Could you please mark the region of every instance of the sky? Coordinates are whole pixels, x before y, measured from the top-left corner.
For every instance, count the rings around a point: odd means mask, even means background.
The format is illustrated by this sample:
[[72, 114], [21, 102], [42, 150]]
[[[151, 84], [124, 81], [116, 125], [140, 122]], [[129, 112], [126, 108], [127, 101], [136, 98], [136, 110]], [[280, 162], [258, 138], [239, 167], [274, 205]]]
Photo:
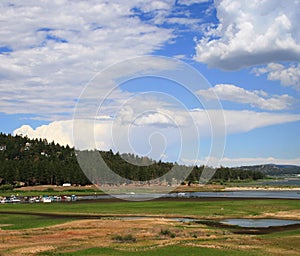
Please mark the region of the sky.
[[300, 0], [214, 0], [164, 0], [98, 1], [94, 0], [80, 1], [57, 0], [33, 1], [11, 1], [1, 0], [0, 9], [0, 132], [18, 134], [32, 138], [42, 138], [78, 148], [95, 148], [123, 153], [132, 153], [162, 160], [188, 164], [200, 164], [233, 166], [274, 163], [300, 165], [300, 63]]

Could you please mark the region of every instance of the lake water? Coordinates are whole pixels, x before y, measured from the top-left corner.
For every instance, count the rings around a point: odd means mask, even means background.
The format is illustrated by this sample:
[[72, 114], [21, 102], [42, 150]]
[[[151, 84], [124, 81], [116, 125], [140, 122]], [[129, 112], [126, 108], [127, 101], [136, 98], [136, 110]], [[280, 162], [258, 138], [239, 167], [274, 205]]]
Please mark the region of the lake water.
[[190, 197], [191, 196], [200, 197], [211, 197], [230, 198], [264, 198], [285, 199], [300, 199], [300, 189], [299, 191], [291, 190], [283, 191], [279, 190], [277, 191], [236, 191], [216, 192], [199, 192], [191, 193]]
[[272, 227], [285, 226], [297, 224], [300, 224], [300, 221], [294, 220], [273, 219], [272, 219], [225, 219], [227, 220], [220, 221], [220, 223], [228, 225], [234, 225], [247, 228], [265, 228]]
[[126, 200], [144, 200], [163, 197], [164, 198], [254, 198], [289, 199], [300, 199], [300, 190], [288, 190], [282, 191], [281, 189], [277, 191], [235, 191], [213, 192], [193, 192], [181, 193], [159, 194], [119, 194], [114, 196], [110, 195], [103, 195], [83, 196], [79, 196], [77, 200], [88, 200], [105, 199], [114, 198], [114, 197]]

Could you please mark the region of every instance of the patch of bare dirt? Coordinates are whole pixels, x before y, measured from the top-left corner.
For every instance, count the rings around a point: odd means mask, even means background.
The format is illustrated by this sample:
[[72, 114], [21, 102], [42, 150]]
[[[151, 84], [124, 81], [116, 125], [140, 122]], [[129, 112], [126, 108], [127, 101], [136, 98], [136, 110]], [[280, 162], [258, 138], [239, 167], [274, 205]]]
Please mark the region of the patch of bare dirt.
[[288, 211], [281, 211], [273, 213], [266, 213], [262, 215], [262, 217], [273, 218], [287, 219], [300, 220], [300, 210], [292, 210]]

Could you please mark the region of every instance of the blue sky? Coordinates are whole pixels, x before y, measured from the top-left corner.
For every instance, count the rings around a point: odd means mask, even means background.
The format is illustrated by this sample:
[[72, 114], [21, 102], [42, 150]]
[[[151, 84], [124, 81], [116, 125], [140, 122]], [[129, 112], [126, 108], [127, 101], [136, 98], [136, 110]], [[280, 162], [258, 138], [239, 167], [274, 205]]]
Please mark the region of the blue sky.
[[[207, 159], [212, 158], [210, 164], [232, 166], [267, 163], [300, 164], [300, 105], [299, 101], [300, 83], [300, 57], [299, 0], [269, 0], [258, 1], [236, 0], [213, 0], [101, 1], [4, 1], [0, 2], [1, 11], [0, 42], [0, 132], [46, 138], [64, 144], [76, 145], [73, 137], [74, 113], [84, 93], [100, 71], [114, 69], [114, 65], [129, 59], [142, 56], [163, 56], [184, 62], [202, 74], [208, 83], [196, 85], [191, 93], [184, 90], [183, 85], [157, 77], [140, 77], [122, 84], [106, 80], [91, 91], [98, 117], [85, 116], [86, 123], [93, 119], [94, 129], [93, 142], [99, 149], [131, 152], [169, 161], [205, 164]], [[210, 124], [204, 114], [222, 113], [226, 144], [219, 140], [219, 118]], [[152, 58], [144, 68], [155, 69], [158, 75], [167, 66], [172, 70], [172, 61], [167, 65], [168, 59], [158, 59], [151, 64]], [[200, 154], [196, 156], [180, 151], [182, 147], [195, 147], [200, 147]], [[192, 136], [192, 129], [184, 141], [179, 137], [188, 132], [187, 126], [200, 130], [200, 137]], [[119, 79], [131, 73], [132, 66], [120, 65], [125, 69], [115, 76]], [[225, 149], [215, 154], [211, 149], [213, 139]], [[218, 126], [215, 138], [209, 133], [210, 125]], [[221, 107], [216, 109], [213, 104], [220, 101]], [[104, 97], [106, 103], [100, 108], [99, 104]]]

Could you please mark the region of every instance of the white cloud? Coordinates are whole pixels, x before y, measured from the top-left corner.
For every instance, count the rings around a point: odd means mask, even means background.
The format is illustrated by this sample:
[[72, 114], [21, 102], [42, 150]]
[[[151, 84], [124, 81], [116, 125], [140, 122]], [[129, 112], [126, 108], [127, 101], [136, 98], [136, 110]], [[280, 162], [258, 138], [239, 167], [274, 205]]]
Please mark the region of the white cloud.
[[279, 80], [283, 86], [292, 86], [299, 90], [300, 90], [300, 64], [296, 65], [290, 65], [289, 67], [285, 67], [284, 65], [276, 63], [270, 63], [266, 66], [261, 68], [254, 68], [252, 71], [258, 76], [263, 74], [267, 74], [268, 81], [269, 80]]
[[165, 115], [161, 113], [150, 113], [136, 119], [134, 123], [135, 124], [139, 126], [157, 125], [164, 126], [171, 126], [173, 125], [170, 119]]
[[[1, 12], [0, 45], [10, 47], [13, 51], [6, 54], [0, 54], [0, 86], [1, 98], [0, 105], [1, 111], [8, 114], [23, 113], [33, 114], [48, 120], [68, 118], [72, 115], [75, 102], [85, 85], [96, 73], [108, 66], [125, 59], [152, 53], [174, 37], [173, 31], [158, 26], [153, 22], [145, 22], [134, 13], [134, 8], [146, 9], [156, 17], [156, 11], [164, 10], [170, 12], [173, 3], [169, 1], [115, 1], [111, 2], [103, 1], [48, 1], [39, 2], [33, 1], [22, 2], [18, 1], [0, 1]], [[103, 85], [104, 94], [111, 85]]]
[[70, 121], [54, 121], [54, 122], [47, 124], [49, 125], [44, 125], [40, 126], [35, 129], [28, 125], [23, 125], [19, 128], [14, 131], [14, 135], [15, 134], [26, 136], [33, 139], [38, 138], [47, 139], [49, 142], [54, 141], [62, 145], [68, 145], [73, 146], [72, 134], [71, 130], [72, 124]]
[[261, 90], [257, 91], [250, 91], [240, 87], [230, 84], [218, 84], [213, 87], [206, 90], [198, 90], [197, 94], [207, 99], [215, 99], [216, 97], [221, 100], [251, 105], [252, 107], [256, 107], [265, 110], [284, 110], [289, 108], [293, 102], [293, 98], [287, 95], [274, 95], [270, 97], [267, 93]]
[[212, 0], [178, 0], [178, 2], [177, 0], [178, 4], [183, 5], [188, 5], [186, 6], [194, 4], [199, 4], [209, 2]]
[[300, 36], [298, 11], [300, 7], [300, 2], [297, 0], [284, 1], [286, 0], [269, 0], [259, 1], [237, 0], [215, 0], [215, 6], [219, 23], [217, 26], [211, 26], [206, 32], [206, 36], [197, 42], [195, 59], [200, 62], [204, 62], [211, 67], [215, 67], [227, 70], [234, 70], [249, 66], [271, 62], [286, 61], [300, 61]]
[[[258, 112], [245, 110], [241, 111], [235, 110], [208, 110], [204, 111], [194, 111], [190, 113], [196, 121], [200, 131], [204, 131], [209, 129], [210, 123], [209, 116], [218, 116], [224, 115], [225, 122], [227, 134], [240, 133], [247, 132], [258, 128], [265, 127], [273, 125], [286, 123], [300, 121], [300, 115], [286, 114], [279, 114], [263, 112]], [[218, 125], [217, 118], [214, 121], [214, 125]], [[211, 134], [206, 132], [206, 134]]]
[[189, 29], [196, 29], [197, 25], [199, 25], [199, 24], [201, 20], [197, 19], [189, 18], [178, 17], [174, 18], [169, 18], [165, 21], [170, 24], [174, 24], [185, 25], [189, 27]]

